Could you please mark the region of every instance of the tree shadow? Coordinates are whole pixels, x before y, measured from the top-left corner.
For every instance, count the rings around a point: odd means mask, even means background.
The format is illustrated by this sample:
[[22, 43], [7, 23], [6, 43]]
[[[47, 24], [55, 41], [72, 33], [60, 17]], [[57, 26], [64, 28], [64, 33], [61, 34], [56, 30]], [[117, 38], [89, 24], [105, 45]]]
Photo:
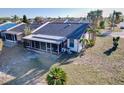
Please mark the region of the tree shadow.
[[113, 47], [109, 49], [104, 52], [104, 55], [105, 53], [108, 57], [109, 56], [113, 53], [112, 52], [116, 51], [117, 48], [115, 47]]
[[65, 53], [63, 54], [58, 58], [57, 62], [61, 64], [58, 65], [66, 65], [72, 63], [74, 61], [72, 59], [80, 55], [78, 53], [74, 53], [70, 54]]

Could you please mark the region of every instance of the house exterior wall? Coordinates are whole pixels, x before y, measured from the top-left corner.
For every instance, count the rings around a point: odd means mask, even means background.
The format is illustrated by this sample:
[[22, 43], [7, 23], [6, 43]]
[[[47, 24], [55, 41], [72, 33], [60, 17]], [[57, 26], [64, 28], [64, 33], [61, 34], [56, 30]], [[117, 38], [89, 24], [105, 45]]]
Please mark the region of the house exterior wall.
[[22, 41], [23, 34], [19, 34], [18, 36], [17, 34], [17, 41]]
[[87, 31], [84, 36], [85, 39], [89, 39], [89, 33]]
[[79, 40], [75, 39], [74, 40], [74, 47], [70, 47], [70, 39], [68, 39], [67, 42], [67, 48], [68, 48], [72, 51], [76, 52], [80, 52], [80, 51], [82, 48], [81, 43], [80, 45]]
[[[70, 39], [67, 39], [67, 49], [68, 47], [71, 51], [78, 52], [79, 53], [82, 49], [83, 48], [85, 47], [85, 44], [82, 44], [79, 39], [74, 39], [74, 47], [70, 47]], [[84, 34], [84, 38], [87, 39], [89, 39], [89, 33], [88, 32]]]

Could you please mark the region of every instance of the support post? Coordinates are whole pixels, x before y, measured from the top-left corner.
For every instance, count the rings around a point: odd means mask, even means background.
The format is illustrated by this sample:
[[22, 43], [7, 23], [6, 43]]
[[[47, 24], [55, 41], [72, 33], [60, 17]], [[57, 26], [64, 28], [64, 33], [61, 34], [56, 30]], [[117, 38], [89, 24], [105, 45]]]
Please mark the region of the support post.
[[50, 51], [52, 54], [52, 47], [51, 49], [52, 46], [50, 42]]
[[58, 45], [58, 56], [59, 54], [59, 43]]
[[46, 53], [47, 51], [47, 41], [46, 43]]

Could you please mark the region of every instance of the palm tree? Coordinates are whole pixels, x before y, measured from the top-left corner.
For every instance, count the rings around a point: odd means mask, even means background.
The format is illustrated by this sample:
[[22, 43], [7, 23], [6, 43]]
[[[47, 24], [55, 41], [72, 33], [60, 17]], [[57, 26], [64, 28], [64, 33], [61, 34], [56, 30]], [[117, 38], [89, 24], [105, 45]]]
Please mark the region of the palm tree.
[[92, 40], [96, 40], [96, 34], [100, 32], [99, 31], [98, 29], [90, 28], [88, 29], [87, 30], [88, 34], [89, 32], [89, 39]]
[[120, 12], [116, 12], [114, 9], [112, 16], [112, 31], [114, 31], [115, 24], [119, 24], [117, 23], [121, 22], [121, 17], [122, 13]]
[[102, 19], [102, 10], [95, 10], [97, 11], [92, 11], [88, 13], [87, 18], [91, 21], [93, 28], [95, 28], [99, 27], [99, 23]]
[[55, 67], [51, 69], [47, 76], [47, 80], [46, 78], [48, 84], [51, 85], [62, 85], [66, 84], [66, 73], [60, 68]]
[[117, 24], [121, 21], [121, 17], [122, 13], [120, 12], [116, 12], [115, 15], [115, 23]]

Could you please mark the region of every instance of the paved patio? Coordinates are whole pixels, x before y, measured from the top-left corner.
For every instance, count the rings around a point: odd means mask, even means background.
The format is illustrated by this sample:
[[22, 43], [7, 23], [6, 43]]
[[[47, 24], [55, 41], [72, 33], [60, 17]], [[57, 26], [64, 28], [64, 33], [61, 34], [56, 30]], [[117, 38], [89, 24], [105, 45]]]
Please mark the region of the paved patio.
[[15, 46], [13, 47], [5, 48], [4, 46], [4, 48], [1, 55], [0, 56], [0, 84], [15, 84], [13, 85], [18, 84], [16, 85], [25, 84], [45, 84], [45, 81], [43, 81], [39, 78], [43, 75], [48, 71], [52, 64], [56, 63], [57, 56], [45, 53], [37, 54], [39, 53], [32, 52], [25, 49], [21, 46]]

